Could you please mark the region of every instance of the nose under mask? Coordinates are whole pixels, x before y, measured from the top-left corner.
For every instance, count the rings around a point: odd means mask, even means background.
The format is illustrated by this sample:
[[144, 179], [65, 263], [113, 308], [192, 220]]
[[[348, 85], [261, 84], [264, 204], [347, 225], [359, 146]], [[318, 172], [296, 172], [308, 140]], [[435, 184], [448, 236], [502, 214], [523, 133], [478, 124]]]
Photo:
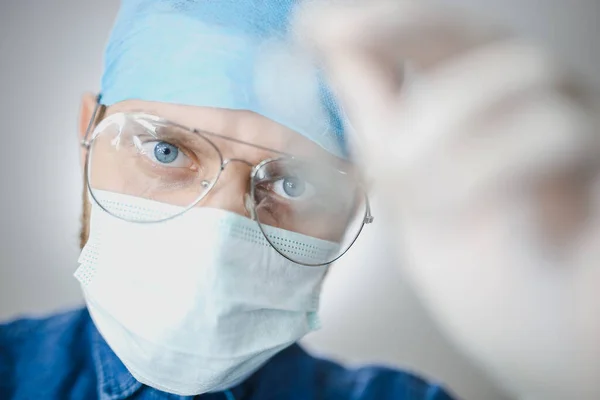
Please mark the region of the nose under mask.
[[[227, 389], [242, 381], [278, 352], [320, 326], [317, 314], [321, 286], [327, 267], [307, 267], [289, 261], [271, 247], [254, 221], [230, 212], [211, 208], [194, 208], [174, 219], [159, 223], [142, 223], [128, 222], [108, 213], [92, 202], [89, 239], [80, 256], [80, 266], [74, 275], [81, 284], [90, 314], [102, 336], [135, 378], [142, 383], [160, 390], [181, 395], [194, 395]], [[96, 197], [102, 196], [102, 205], [107, 204], [110, 212], [126, 219], [133, 219], [141, 214], [172, 212], [170, 205], [110, 192], [95, 191]], [[268, 233], [309, 244], [323, 252], [336, 252], [338, 244], [271, 227]]]

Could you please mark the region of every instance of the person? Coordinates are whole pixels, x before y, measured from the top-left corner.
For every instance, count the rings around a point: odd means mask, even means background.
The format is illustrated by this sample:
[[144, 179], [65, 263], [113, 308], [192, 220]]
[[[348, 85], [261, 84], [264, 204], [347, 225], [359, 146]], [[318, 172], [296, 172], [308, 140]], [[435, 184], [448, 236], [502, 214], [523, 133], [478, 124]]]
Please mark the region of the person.
[[[416, 2], [380, 1], [306, 5], [295, 21], [286, 2], [268, 2], [271, 7], [257, 8], [255, 2], [124, 2], [109, 48], [101, 96], [83, 100], [81, 124], [86, 183], [81, 263], [78, 273], [88, 309], [42, 321], [18, 321], [0, 330], [4, 360], [0, 365], [6, 397], [169, 398], [171, 393], [209, 399], [406, 398], [450, 398], [444, 390], [405, 373], [378, 368], [348, 370], [304, 353], [294, 342], [317, 325], [318, 293], [328, 265], [344, 254], [365, 224], [372, 222], [363, 176], [375, 177], [387, 203], [386, 216], [407, 259], [405, 270], [434, 316], [455, 341], [519, 397], [539, 399], [598, 399], [598, 335], [600, 328], [595, 290], [598, 281], [600, 184], [597, 100], [537, 48], [491, 28]], [[298, 35], [304, 49], [281, 48], [280, 33]], [[417, 75], [413, 81], [403, 81], [404, 60], [409, 60]], [[301, 54], [307, 49], [321, 61], [317, 73]], [[322, 85], [322, 70], [331, 86]]]
[[[303, 21], [306, 45], [320, 57], [339, 98], [361, 140], [370, 174], [378, 178], [378, 189], [387, 206], [384, 211], [400, 253], [403, 269], [434, 318], [453, 341], [518, 399], [600, 399], [600, 318], [597, 287], [600, 282], [600, 100], [596, 90], [539, 46], [465, 13], [412, 1], [370, 1], [307, 9]], [[403, 82], [398, 73], [405, 60], [409, 60], [413, 79]]]
[[452, 398], [441, 386], [408, 373], [378, 366], [350, 369], [310, 355], [295, 342], [319, 326], [317, 311], [322, 283], [330, 264], [345, 254], [365, 224], [373, 221], [363, 183], [344, 137], [343, 115], [312, 61], [287, 41], [296, 1], [210, 1], [124, 0], [107, 47], [100, 95], [84, 95], [79, 125], [84, 179], [80, 266], [76, 272], [87, 307], [42, 319], [20, 319], [0, 326], [0, 399], [167, 399], [184, 398], [237, 400], [280, 399], [388, 399], [443, 400]]

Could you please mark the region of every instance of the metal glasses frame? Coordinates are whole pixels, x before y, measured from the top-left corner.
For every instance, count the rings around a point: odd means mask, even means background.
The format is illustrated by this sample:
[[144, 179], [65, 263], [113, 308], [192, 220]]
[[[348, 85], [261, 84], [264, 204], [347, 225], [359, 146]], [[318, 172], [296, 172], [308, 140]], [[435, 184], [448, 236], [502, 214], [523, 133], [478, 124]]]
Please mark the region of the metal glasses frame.
[[[279, 250], [271, 240], [257, 217], [255, 197], [255, 180], [258, 171], [265, 165], [282, 160], [295, 160], [299, 159], [291, 154], [269, 148], [211, 132], [203, 131], [185, 126], [154, 115], [140, 112], [126, 113], [122, 114], [135, 115], [143, 115], [152, 117], [154, 121], [174, 126], [194, 133], [206, 140], [215, 150], [219, 157], [221, 165], [215, 178], [201, 195], [180, 212], [163, 219], [151, 221], [130, 220], [114, 214], [108, 210], [97, 200], [91, 187], [90, 178], [90, 149], [95, 138], [88, 139], [91, 133], [97, 124], [104, 116], [107, 107], [100, 103], [100, 96], [98, 96], [96, 105], [81, 144], [87, 151], [85, 163], [87, 171], [85, 177], [88, 190], [95, 203], [106, 212], [116, 217], [129, 222], [142, 223], [155, 223], [167, 221], [183, 214], [196, 206], [212, 189], [216, 184], [227, 165], [232, 162], [240, 162], [251, 167], [250, 177], [251, 183], [250, 193], [246, 193], [244, 199], [244, 205], [250, 216], [257, 224], [264, 237], [273, 249], [283, 257], [297, 264], [308, 266], [323, 266], [333, 263], [343, 256], [354, 244], [366, 224], [371, 224], [374, 219], [371, 213], [370, 204], [366, 192], [362, 190], [365, 201], [365, 211], [360, 228], [345, 250], [332, 260], [325, 263], [313, 264], [296, 261]], [[245, 160], [236, 158], [224, 158], [219, 148], [209, 138], [211, 136], [278, 154], [280, 157], [265, 159], [257, 164], [253, 164]], [[348, 174], [344, 171], [336, 170], [343, 174]]]

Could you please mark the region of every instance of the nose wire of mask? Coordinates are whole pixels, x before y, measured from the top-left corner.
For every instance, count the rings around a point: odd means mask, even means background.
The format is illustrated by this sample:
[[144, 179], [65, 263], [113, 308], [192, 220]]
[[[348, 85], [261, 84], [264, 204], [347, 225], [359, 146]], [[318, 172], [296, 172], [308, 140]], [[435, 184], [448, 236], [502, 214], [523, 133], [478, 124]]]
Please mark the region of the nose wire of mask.
[[[278, 352], [319, 327], [317, 313], [320, 291], [327, 267], [305, 267], [287, 260], [270, 247], [254, 221], [227, 211], [205, 208], [195, 208], [176, 218], [160, 223], [143, 223], [127, 222], [106, 212], [93, 202], [91, 212], [90, 237], [80, 256], [80, 266], [74, 275], [81, 283], [88, 308], [97, 328], [112, 349], [136, 379], [146, 385], [168, 392], [186, 396], [225, 390], [241, 382]], [[172, 213], [172, 206], [144, 199], [107, 192], [95, 191], [95, 196], [112, 212], [126, 218], [138, 218]], [[271, 227], [272, 232], [284, 238], [291, 238], [324, 251], [335, 251], [335, 244]]]

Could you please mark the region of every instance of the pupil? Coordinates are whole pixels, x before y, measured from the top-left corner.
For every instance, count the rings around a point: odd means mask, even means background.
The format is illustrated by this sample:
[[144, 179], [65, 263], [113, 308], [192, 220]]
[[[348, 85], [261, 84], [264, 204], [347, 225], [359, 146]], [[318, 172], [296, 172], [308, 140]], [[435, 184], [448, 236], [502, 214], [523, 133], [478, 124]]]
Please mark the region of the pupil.
[[179, 151], [177, 147], [165, 142], [159, 142], [155, 147], [154, 152], [157, 160], [162, 163], [170, 163], [174, 161], [177, 157]]
[[294, 177], [289, 177], [284, 179], [283, 188], [286, 194], [291, 197], [296, 197], [300, 196], [304, 193], [305, 189], [305, 183], [301, 179]]

